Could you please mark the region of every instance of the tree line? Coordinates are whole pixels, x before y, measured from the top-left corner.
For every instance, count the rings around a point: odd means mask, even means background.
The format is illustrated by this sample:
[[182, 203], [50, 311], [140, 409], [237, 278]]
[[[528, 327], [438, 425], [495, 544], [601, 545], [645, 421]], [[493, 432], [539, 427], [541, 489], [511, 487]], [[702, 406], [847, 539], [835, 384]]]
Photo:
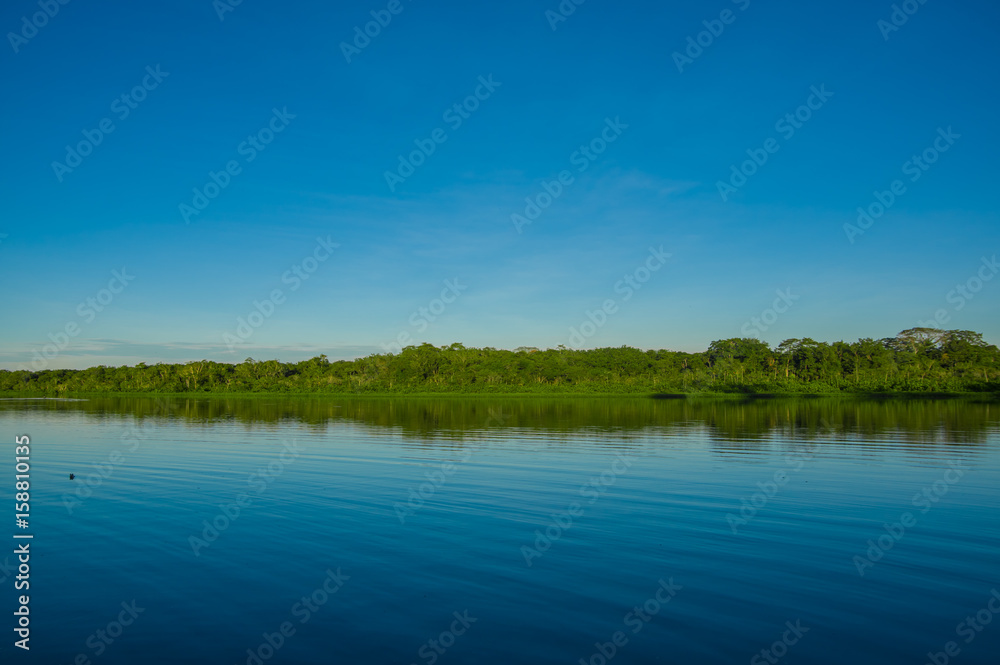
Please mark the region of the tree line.
[[889, 338], [827, 343], [807, 338], [786, 339], [774, 348], [755, 338], [735, 338], [713, 341], [705, 351], [694, 353], [664, 350], [642, 350], [625, 346], [587, 350], [520, 348], [513, 350], [466, 347], [459, 343], [437, 347], [428, 343], [348, 361], [329, 361], [325, 354], [297, 363], [250, 359], [234, 364], [204, 360], [185, 363], [124, 366], [98, 366], [82, 370], [0, 371], [0, 392], [17, 394], [126, 393], [245, 393], [268, 392], [350, 394], [465, 393], [749, 393], [783, 394], [909, 392], [1000, 392], [1000, 351], [973, 331], [911, 328]]

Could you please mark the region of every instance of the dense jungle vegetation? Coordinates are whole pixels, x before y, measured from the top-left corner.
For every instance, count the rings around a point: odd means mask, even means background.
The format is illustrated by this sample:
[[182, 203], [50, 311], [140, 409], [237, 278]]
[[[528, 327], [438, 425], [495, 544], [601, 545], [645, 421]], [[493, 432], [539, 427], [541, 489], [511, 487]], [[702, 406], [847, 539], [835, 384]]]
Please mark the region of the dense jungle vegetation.
[[902, 392], [1000, 392], [1000, 351], [975, 332], [914, 327], [891, 338], [826, 343], [807, 338], [786, 340], [774, 348], [755, 338], [737, 338], [713, 341], [705, 352], [693, 353], [624, 347], [587, 350], [519, 348], [513, 351], [490, 348], [468, 348], [458, 343], [443, 347], [426, 344], [407, 347], [397, 354], [378, 354], [350, 361], [330, 361], [323, 355], [296, 364], [248, 359], [236, 365], [205, 360], [183, 363], [88, 368], [84, 370], [0, 371], [0, 393], [24, 395], [60, 395], [78, 393], [262, 393], [271, 392], [349, 394], [477, 393], [585, 393], [678, 394], [707, 393], [816, 394]]

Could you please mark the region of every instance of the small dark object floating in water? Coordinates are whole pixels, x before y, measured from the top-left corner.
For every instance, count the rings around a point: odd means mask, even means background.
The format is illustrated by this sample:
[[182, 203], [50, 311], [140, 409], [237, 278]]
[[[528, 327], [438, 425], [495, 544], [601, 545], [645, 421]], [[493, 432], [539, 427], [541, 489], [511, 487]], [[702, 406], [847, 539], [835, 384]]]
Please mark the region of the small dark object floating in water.
[[69, 474], [69, 479], [72, 480], [75, 478], [75, 475], [72, 473]]

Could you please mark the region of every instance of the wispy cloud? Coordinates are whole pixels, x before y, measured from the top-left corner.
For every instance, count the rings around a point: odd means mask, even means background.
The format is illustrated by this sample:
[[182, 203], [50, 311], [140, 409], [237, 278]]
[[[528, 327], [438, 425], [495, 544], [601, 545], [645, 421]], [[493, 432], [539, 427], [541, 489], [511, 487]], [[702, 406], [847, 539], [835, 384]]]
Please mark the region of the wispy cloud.
[[[114, 339], [76, 339], [72, 346], [64, 350], [48, 364], [48, 369], [79, 369], [100, 365], [134, 365], [141, 362], [148, 364], [163, 363], [181, 363], [202, 360], [230, 363], [240, 362], [249, 356], [259, 360], [276, 359], [286, 362], [296, 362], [325, 354], [330, 360], [348, 360], [380, 352], [378, 346], [350, 345], [328, 347], [303, 345], [273, 346], [248, 344], [238, 346], [233, 352], [223, 343], [178, 342], [148, 343]], [[30, 349], [9, 344], [0, 346], [0, 368], [11, 370], [30, 369]]]

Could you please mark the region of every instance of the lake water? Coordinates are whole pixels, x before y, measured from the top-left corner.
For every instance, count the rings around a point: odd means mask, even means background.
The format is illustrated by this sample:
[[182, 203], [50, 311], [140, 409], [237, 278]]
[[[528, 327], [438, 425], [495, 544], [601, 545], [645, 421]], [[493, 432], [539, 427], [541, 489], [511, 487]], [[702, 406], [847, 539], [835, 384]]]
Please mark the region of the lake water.
[[[68, 664], [241, 663], [605, 663], [1000, 663], [1000, 404], [981, 401], [542, 399], [258, 399], [102, 398], [79, 401], [0, 400], [0, 426], [5, 446], [0, 503], [9, 512], [0, 569], [5, 663]], [[30, 526], [25, 531], [14, 526], [14, 435], [30, 435]], [[18, 594], [30, 593], [30, 653], [14, 647]], [[16, 591], [17, 545], [30, 541], [30, 591]]]

